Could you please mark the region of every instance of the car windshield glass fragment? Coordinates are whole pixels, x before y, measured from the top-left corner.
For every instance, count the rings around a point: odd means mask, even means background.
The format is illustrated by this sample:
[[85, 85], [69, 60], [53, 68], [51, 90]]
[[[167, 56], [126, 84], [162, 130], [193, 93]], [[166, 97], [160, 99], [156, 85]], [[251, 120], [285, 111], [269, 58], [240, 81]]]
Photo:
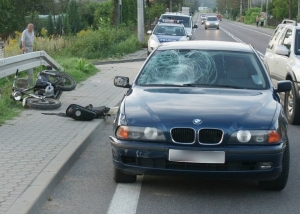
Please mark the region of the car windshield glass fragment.
[[178, 36], [184, 36], [186, 35], [185, 30], [182, 26], [171, 26], [157, 25], [157, 27], [155, 29], [153, 33], [156, 35], [161, 35]]
[[136, 85], [149, 86], [168, 86], [199, 87], [220, 87], [254, 89], [266, 89], [268, 86], [266, 75], [264, 70], [255, 54], [246, 52], [193, 50], [157, 50], [147, 62], [140, 73], [136, 81]]
[[183, 22], [184, 27], [189, 28], [191, 28], [191, 19], [190, 17], [180, 16], [164, 15], [162, 15], [161, 19], [165, 19], [178, 20], [182, 20]]

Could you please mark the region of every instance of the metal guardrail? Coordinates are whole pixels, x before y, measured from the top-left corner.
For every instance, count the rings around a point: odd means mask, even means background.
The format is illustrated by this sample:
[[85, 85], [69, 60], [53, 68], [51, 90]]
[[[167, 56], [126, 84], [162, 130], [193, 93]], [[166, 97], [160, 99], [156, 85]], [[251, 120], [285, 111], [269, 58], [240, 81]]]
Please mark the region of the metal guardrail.
[[23, 71], [43, 65], [47, 66], [48, 65], [54, 68], [54, 69], [63, 71], [64, 69], [52, 58], [44, 51], [38, 51], [36, 52], [28, 53], [0, 59], [0, 78], [2, 78], [11, 75], [15, 73], [18, 68], [19, 71]]

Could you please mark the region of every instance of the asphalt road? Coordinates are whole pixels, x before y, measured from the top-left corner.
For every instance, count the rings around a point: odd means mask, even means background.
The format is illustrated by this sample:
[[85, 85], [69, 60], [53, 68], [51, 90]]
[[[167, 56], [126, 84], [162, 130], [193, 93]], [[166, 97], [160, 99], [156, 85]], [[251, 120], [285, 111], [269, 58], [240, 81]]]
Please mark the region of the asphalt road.
[[[297, 181], [300, 176], [300, 165], [299, 161], [300, 148], [298, 145], [300, 137], [300, 126], [290, 126], [288, 131], [290, 140], [291, 156], [290, 177], [286, 187], [282, 192], [264, 191], [259, 188], [257, 182], [249, 181], [221, 180], [209, 180], [190, 178], [143, 176], [139, 177], [139, 181], [135, 184], [122, 184], [116, 185], [112, 179], [112, 163], [110, 146], [108, 142], [108, 137], [112, 130], [112, 119], [108, 119], [104, 128], [99, 134], [98, 138], [91, 143], [71, 169], [56, 188], [51, 196], [53, 200], [46, 203], [43, 208], [42, 214], [67, 213], [81, 214], [86, 213], [131, 214], [135, 213], [142, 214], [158, 214], [162, 213], [183, 214], [189, 213], [193, 214], [204, 213], [228, 213], [232, 214], [239, 213], [266, 213], [279, 214], [300, 213], [300, 206], [299, 202], [300, 194], [300, 183]], [[269, 40], [267, 36], [257, 32], [239, 28], [229, 23], [222, 21], [220, 30], [209, 30], [205, 31], [203, 26], [196, 30], [196, 39], [233, 41], [235, 40], [224, 31], [227, 31], [239, 39], [247, 43], [251, 43], [256, 48], [263, 54]]]

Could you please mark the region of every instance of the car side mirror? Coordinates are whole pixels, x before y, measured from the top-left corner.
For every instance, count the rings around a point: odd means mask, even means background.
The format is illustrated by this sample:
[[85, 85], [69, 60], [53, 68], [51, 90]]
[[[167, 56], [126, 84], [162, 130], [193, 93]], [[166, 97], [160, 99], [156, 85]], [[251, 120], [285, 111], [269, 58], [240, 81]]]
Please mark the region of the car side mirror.
[[193, 27], [194, 28], [198, 28], [198, 25], [195, 24]]
[[290, 52], [286, 46], [282, 45], [277, 45], [275, 48], [275, 53], [279, 55], [288, 56]]
[[152, 31], [150, 30], [146, 32], [148, 33], [146, 34], [151, 35], [152, 33]]
[[282, 81], [278, 81], [277, 85], [277, 89], [274, 91], [279, 92], [289, 92], [292, 88], [292, 84], [290, 80], [286, 80]]
[[129, 84], [129, 78], [127, 77], [120, 76], [116, 76], [114, 79], [114, 84], [116, 87], [129, 88], [132, 86]]

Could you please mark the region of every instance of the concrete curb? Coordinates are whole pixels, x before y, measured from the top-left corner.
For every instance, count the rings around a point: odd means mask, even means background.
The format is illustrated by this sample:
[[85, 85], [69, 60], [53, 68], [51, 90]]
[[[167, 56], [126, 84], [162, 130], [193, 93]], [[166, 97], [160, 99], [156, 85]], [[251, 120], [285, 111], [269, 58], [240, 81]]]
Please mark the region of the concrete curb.
[[126, 63], [133, 62], [144, 61], [148, 58], [136, 58], [134, 59], [129, 59], [121, 60], [123, 59], [117, 60], [103, 61], [95, 62], [92, 64], [97, 65], [111, 64], [120, 63]]
[[[60, 181], [77, 160], [80, 155], [99, 132], [103, 128], [105, 124], [105, 120], [97, 120], [87, 122], [86, 127], [63, 148], [58, 154], [43, 170], [34, 180], [29, 186], [22, 194], [14, 203], [9, 209], [6, 213], [11, 214], [21, 213], [32, 214], [40, 213], [42, 207], [54, 189]], [[73, 122], [79, 122], [78, 120]]]

